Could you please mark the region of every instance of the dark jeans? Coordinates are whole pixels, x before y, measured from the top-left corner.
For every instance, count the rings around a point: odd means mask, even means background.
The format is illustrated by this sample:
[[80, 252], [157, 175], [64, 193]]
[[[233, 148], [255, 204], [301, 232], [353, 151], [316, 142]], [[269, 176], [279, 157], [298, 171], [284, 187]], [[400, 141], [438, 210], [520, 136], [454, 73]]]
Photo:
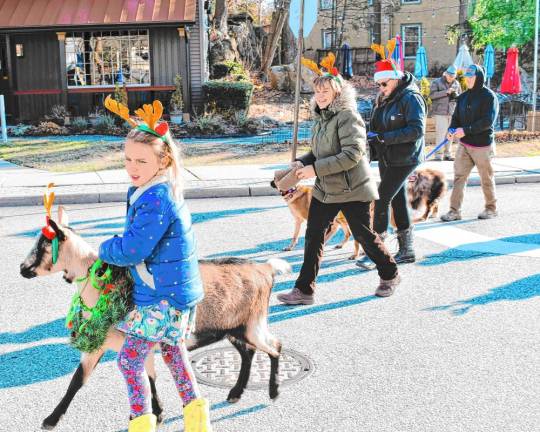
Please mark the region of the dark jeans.
[[306, 294], [313, 294], [315, 287], [315, 282], [323, 255], [325, 233], [330, 227], [338, 212], [342, 211], [351, 229], [353, 236], [362, 246], [366, 254], [376, 265], [380, 278], [386, 280], [392, 279], [398, 274], [397, 266], [393, 258], [386, 249], [385, 245], [376, 233], [370, 229], [370, 202], [355, 202], [328, 204], [319, 201], [313, 197], [309, 210], [305, 240], [304, 261], [295, 285], [299, 290]]
[[407, 182], [409, 176], [415, 169], [418, 165], [414, 165], [395, 167], [387, 167], [383, 161], [379, 160], [379, 169], [381, 180], [378, 190], [379, 192], [379, 200], [375, 201], [374, 220], [373, 227], [376, 232], [380, 234], [387, 231], [389, 223], [389, 206], [391, 202], [395, 222], [398, 230], [405, 230], [409, 228], [411, 224], [410, 214], [408, 209]]

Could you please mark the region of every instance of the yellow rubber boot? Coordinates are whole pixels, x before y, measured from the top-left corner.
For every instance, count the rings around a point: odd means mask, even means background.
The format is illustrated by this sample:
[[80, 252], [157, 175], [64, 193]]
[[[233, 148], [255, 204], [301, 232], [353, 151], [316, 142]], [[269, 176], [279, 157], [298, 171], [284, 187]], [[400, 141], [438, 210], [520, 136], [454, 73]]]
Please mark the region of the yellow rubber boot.
[[129, 422], [128, 432], [156, 432], [157, 428], [156, 424], [157, 422], [156, 416], [153, 414], [145, 414], [135, 418]]
[[208, 399], [200, 398], [192, 401], [183, 409], [184, 417], [184, 432], [212, 432], [212, 428], [210, 422]]

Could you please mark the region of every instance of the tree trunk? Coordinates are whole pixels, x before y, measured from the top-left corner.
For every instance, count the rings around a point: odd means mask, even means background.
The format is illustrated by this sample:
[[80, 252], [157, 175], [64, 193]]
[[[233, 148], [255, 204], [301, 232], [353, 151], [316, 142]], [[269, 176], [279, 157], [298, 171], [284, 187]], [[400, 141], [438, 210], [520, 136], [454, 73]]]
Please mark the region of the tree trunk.
[[287, 18], [290, 5], [290, 0], [283, 0], [278, 5], [272, 19], [272, 24], [265, 52], [261, 66], [261, 74], [263, 79], [268, 78], [268, 70], [272, 63], [286, 19]]
[[214, 24], [216, 29], [220, 34], [221, 38], [227, 38], [228, 34], [228, 28], [227, 23], [228, 17], [227, 0], [216, 0], [214, 20]]
[[289, 64], [294, 63], [296, 56], [296, 40], [287, 21], [283, 28], [281, 36], [282, 46], [282, 54], [281, 56], [282, 60], [282, 64]]

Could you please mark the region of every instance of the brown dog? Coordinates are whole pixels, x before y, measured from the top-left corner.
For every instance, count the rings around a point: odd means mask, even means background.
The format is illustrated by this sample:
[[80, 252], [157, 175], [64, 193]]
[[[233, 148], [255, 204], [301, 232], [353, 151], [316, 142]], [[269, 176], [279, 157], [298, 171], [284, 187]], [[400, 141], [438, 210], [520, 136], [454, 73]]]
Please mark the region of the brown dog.
[[[280, 192], [288, 206], [290, 211], [294, 218], [295, 222], [294, 234], [289, 245], [282, 250], [288, 251], [292, 250], [297, 244], [302, 223], [307, 220], [312, 197], [312, 186], [297, 185], [285, 192]], [[325, 234], [325, 243], [327, 243], [335, 234], [340, 227], [343, 230], [345, 238], [340, 244], [334, 248], [338, 249], [342, 248], [348, 241], [352, 234], [347, 221], [342, 212], [339, 212], [331, 226]], [[357, 259], [359, 254], [359, 244], [355, 240], [354, 245], [354, 253], [348, 258], [352, 260]], [[271, 186], [276, 188], [275, 182], [271, 181]]]
[[409, 202], [414, 212], [421, 215], [413, 218], [413, 223], [426, 221], [430, 217], [435, 218], [438, 213], [438, 205], [441, 199], [447, 191], [447, 186], [444, 173], [438, 170], [426, 168], [417, 170], [410, 176], [407, 189]]
[[[445, 175], [440, 171], [426, 168], [416, 170], [409, 178], [407, 190], [410, 205], [415, 213], [422, 212], [422, 216], [413, 218], [413, 223], [425, 221], [430, 217], [437, 217], [438, 203], [447, 190]], [[283, 249], [290, 252], [297, 244], [301, 226], [307, 219], [312, 196], [312, 187], [299, 185], [284, 192], [280, 191], [295, 220], [294, 234], [289, 245]], [[344, 240], [335, 249], [342, 248], [350, 238], [352, 233], [344, 215], [340, 212], [325, 235], [325, 243], [330, 240], [340, 227], [344, 232]], [[353, 260], [358, 258], [360, 251], [360, 244], [354, 240], [354, 253], [348, 259]], [[373, 221], [374, 209], [374, 201], [370, 207], [371, 218]], [[391, 217], [391, 225], [396, 228], [392, 212]], [[277, 188], [273, 180], [270, 186]]]

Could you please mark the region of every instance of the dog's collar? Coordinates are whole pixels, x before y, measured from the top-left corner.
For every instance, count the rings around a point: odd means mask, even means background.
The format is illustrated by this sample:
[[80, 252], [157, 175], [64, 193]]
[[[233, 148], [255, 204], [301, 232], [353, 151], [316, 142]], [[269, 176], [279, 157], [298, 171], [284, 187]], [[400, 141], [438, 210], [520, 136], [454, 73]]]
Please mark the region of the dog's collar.
[[280, 191], [281, 196], [286, 196], [294, 193], [295, 191], [296, 193], [297, 187], [292, 187], [294, 188], [291, 188], [284, 192]]

